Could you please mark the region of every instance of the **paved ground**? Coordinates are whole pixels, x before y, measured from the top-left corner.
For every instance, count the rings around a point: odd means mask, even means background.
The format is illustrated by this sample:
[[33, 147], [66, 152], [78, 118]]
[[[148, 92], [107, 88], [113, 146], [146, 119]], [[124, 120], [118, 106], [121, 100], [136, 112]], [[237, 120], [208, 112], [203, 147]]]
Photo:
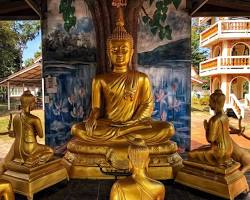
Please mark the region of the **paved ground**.
[[[205, 136], [205, 132], [203, 126], [203, 122], [206, 118], [207, 120], [212, 116], [207, 112], [193, 111], [191, 114], [191, 149], [194, 149], [202, 145], [207, 144], [207, 142]], [[250, 148], [250, 140], [248, 140], [244, 138], [241, 136], [235, 135], [231, 135], [231, 136], [236, 143], [245, 148]], [[250, 136], [250, 120], [249, 118], [247, 119], [243, 119], [242, 122], [242, 126], [245, 126], [246, 129], [245, 132], [246, 135]], [[238, 127], [238, 120], [230, 117], [229, 120], [230, 124], [231, 124], [236, 127]]]

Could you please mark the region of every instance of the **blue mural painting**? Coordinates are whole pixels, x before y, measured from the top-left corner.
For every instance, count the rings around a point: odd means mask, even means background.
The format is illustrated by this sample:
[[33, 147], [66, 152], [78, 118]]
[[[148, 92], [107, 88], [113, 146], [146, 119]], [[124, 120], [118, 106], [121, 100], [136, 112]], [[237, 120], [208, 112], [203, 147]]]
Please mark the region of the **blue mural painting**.
[[[173, 122], [176, 132], [175, 136], [171, 139], [177, 142], [180, 151], [189, 150], [191, 137], [190, 136], [190, 108], [191, 78], [190, 41], [190, 18], [184, 10], [186, 2], [183, 0], [177, 10], [173, 5], [169, 5], [166, 20], [157, 28], [160, 30], [154, 30], [150, 24], [145, 19], [145, 15], [153, 19], [158, 10], [165, 9], [157, 7], [155, 3], [150, 4], [150, 1], [145, 1], [139, 22], [140, 30], [138, 34], [138, 70], [148, 74], [152, 84], [155, 102], [153, 116], [154, 120], [160, 120]], [[164, 27], [171, 30], [165, 38], [160, 35], [161, 27]]]
[[48, 13], [47, 18], [45, 21], [45, 32], [43, 40], [44, 48], [44, 59], [43, 75], [45, 79], [45, 121], [46, 143], [52, 147], [54, 147], [57, 153], [62, 153], [65, 149], [65, 144], [70, 140], [71, 136], [70, 129], [74, 123], [84, 120], [89, 114], [91, 106], [91, 86], [92, 80], [95, 75], [96, 67], [96, 49], [95, 32], [91, 14], [85, 2], [81, 0], [74, 0], [75, 8], [76, 8], [75, 13], [77, 20], [75, 26], [71, 28], [69, 32], [65, 31], [63, 16], [59, 12], [59, 7], [60, 1], [56, 0], [50, 0], [48, 3]]

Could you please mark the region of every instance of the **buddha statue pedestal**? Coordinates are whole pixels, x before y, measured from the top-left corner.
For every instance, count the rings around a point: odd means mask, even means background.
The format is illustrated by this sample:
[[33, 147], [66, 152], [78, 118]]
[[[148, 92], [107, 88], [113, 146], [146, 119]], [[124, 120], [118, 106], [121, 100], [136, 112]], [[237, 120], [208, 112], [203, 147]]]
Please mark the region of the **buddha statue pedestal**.
[[29, 167], [21, 166], [13, 161], [9, 162], [6, 166], [6, 170], [1, 176], [1, 178], [10, 182], [13, 188], [14, 192], [24, 195], [30, 200], [34, 199], [33, 198], [34, 193], [38, 192], [59, 182], [66, 179], [68, 180], [68, 176], [67, 171], [63, 165], [61, 163], [62, 159], [52, 159], [52, 160], [44, 164], [40, 165], [36, 167]]
[[241, 165], [237, 162], [233, 162], [232, 166], [224, 167], [212, 166], [205, 164], [198, 163], [189, 161], [183, 161], [184, 167], [179, 171], [175, 180], [177, 182], [187, 186], [218, 196], [229, 199], [234, 199], [238, 195], [243, 192], [249, 191], [249, 187], [246, 178], [243, 174], [239, 169]]
[[[75, 138], [68, 143], [66, 156], [65, 154], [64, 159], [65, 162], [68, 167], [68, 171], [70, 178], [75, 178], [102, 179], [112, 179], [116, 176], [118, 176], [128, 172], [128, 156], [127, 151], [129, 144], [99, 145], [93, 145], [85, 143], [79, 139]], [[168, 141], [167, 143], [161, 145], [155, 146], [149, 146], [150, 156], [150, 160], [148, 172], [149, 177], [160, 180], [173, 179], [177, 170], [182, 166], [182, 160], [178, 153], [176, 153], [177, 149], [176, 143]], [[109, 176], [113, 174], [115, 176]]]

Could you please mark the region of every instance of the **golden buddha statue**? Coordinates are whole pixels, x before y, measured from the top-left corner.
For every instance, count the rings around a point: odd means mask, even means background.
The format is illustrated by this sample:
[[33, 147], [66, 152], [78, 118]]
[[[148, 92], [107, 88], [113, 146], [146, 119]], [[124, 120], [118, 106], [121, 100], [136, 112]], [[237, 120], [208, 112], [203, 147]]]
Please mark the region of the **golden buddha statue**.
[[218, 89], [210, 96], [209, 103], [210, 108], [215, 111], [215, 115], [207, 122], [207, 120], [204, 121], [204, 125], [207, 141], [211, 144], [207, 146], [190, 152], [189, 153], [189, 160], [195, 160], [213, 165], [224, 164], [227, 162], [231, 162], [231, 158], [233, 150], [233, 146], [231, 138], [229, 134], [229, 121], [227, 116], [223, 110], [225, 100], [225, 96], [222, 91]]
[[132, 172], [132, 176], [127, 177], [127, 178], [116, 181], [112, 187], [110, 195], [110, 200], [136, 200], [140, 199], [147, 200], [164, 200], [165, 192], [165, 188], [163, 184], [159, 182], [148, 177], [146, 173], [148, 168], [149, 160], [149, 150], [147, 146], [144, 141], [140, 138], [135, 138], [132, 144], [128, 147], [129, 167], [130, 171]]
[[[138, 71], [129, 69], [129, 65], [133, 55], [133, 39], [131, 35], [127, 33], [124, 27], [124, 23], [121, 19], [116, 23], [116, 27], [112, 35], [108, 38], [107, 45], [107, 51], [113, 67], [113, 71], [110, 73], [98, 75], [94, 78], [92, 85], [92, 110], [86, 122], [73, 125], [72, 130], [73, 135], [89, 143], [100, 143], [104, 144], [111, 143], [128, 143], [137, 134], [141, 135], [148, 145], [160, 144], [160, 143], [168, 141], [174, 134], [174, 128], [171, 123], [159, 121], [152, 121], [151, 117], [153, 110], [153, 99], [150, 81], [147, 75]], [[103, 116], [101, 113], [102, 106], [105, 106]]]
[[[93, 80], [92, 85], [92, 110], [89, 116], [85, 122], [77, 123], [72, 126], [71, 132], [74, 137], [68, 144], [65, 159], [72, 164], [74, 169], [71, 173], [71, 177], [83, 178], [100, 177], [101, 175], [95, 172], [87, 172], [91, 166], [110, 165], [115, 169], [128, 169], [127, 148], [133, 139], [140, 135], [149, 147], [150, 153], [155, 155], [155, 159], [151, 158], [154, 166], [167, 166], [172, 169], [170, 162], [174, 165], [180, 165], [181, 159], [177, 153], [177, 145], [169, 140], [175, 133], [173, 125], [169, 122], [157, 121], [152, 121], [151, 117], [153, 110], [153, 96], [150, 81], [147, 75], [138, 71], [130, 69], [130, 65], [133, 54], [133, 38], [125, 29], [122, 8], [118, 6], [118, 15], [115, 29], [107, 41], [107, 53], [113, 67], [113, 71], [109, 73], [97, 75]], [[158, 173], [157, 178], [164, 177], [173, 177], [173, 172], [169, 169], [167, 173]], [[86, 172], [85, 176], [83, 171]]]
[[230, 136], [229, 121], [227, 116], [223, 110], [225, 100], [225, 96], [219, 88], [214, 93], [210, 95], [209, 104], [210, 108], [215, 112], [214, 116], [209, 119], [204, 121], [204, 127], [207, 140], [210, 144], [189, 152], [188, 156], [188, 160], [183, 161], [184, 166], [178, 173], [175, 181], [184, 185], [228, 199], [233, 199], [242, 192], [247, 192], [249, 189], [246, 178], [242, 172], [240, 171], [241, 167], [240, 163], [236, 162], [232, 159], [235, 149], [235, 145]]
[[3, 197], [4, 200], [13, 200], [15, 199], [13, 190], [11, 185], [8, 181], [2, 180], [0, 180], [0, 200]]
[[31, 114], [30, 111], [34, 108], [35, 102], [35, 98], [28, 89], [22, 94], [20, 98], [22, 110], [22, 112], [16, 115], [13, 120], [13, 127], [15, 136], [14, 147], [14, 156], [12, 160], [25, 166], [34, 166], [39, 165], [45, 163], [52, 157], [54, 153], [52, 149], [48, 146], [37, 143], [37, 136], [41, 138], [43, 137], [43, 131], [41, 121], [38, 117]]

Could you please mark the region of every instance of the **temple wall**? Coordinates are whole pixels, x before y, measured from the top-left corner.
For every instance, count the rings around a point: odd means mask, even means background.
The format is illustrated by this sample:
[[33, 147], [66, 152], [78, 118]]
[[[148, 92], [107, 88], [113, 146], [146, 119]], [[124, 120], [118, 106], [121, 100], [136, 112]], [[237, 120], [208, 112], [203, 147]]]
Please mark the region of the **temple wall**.
[[[150, 5], [150, 0], [144, 2], [143, 8], [141, 11], [139, 21], [138, 46], [138, 69], [143, 72], [149, 75], [153, 89], [155, 101], [155, 106], [153, 114], [153, 119], [173, 122], [176, 130], [176, 134], [172, 139], [177, 142], [181, 152], [190, 148], [190, 106], [191, 102], [190, 98], [191, 94], [191, 60], [190, 56], [191, 50], [190, 42], [191, 34], [191, 18], [185, 10], [186, 6], [185, 0], [182, 1], [177, 10], [173, 4], [168, 5], [166, 20], [159, 26], [146, 23], [145, 16], [148, 16], [153, 19], [154, 14], [165, 9], [163, 4], [161, 8], [154, 3]], [[162, 34], [162, 27], [168, 31], [170, 28], [171, 36], [166, 35]]]
[[82, 121], [88, 114], [90, 110], [91, 83], [96, 71], [96, 47], [95, 32], [91, 14], [85, 2], [81, 0], [74, 0], [76, 22], [75, 26], [67, 32], [64, 27], [65, 22], [62, 14], [59, 13], [60, 0], [47, 0], [47, 14], [45, 19], [43, 22], [43, 76], [45, 79], [45, 121], [46, 143], [47, 144], [57, 149], [68, 141], [71, 137], [70, 130], [72, 125], [76, 122]]

